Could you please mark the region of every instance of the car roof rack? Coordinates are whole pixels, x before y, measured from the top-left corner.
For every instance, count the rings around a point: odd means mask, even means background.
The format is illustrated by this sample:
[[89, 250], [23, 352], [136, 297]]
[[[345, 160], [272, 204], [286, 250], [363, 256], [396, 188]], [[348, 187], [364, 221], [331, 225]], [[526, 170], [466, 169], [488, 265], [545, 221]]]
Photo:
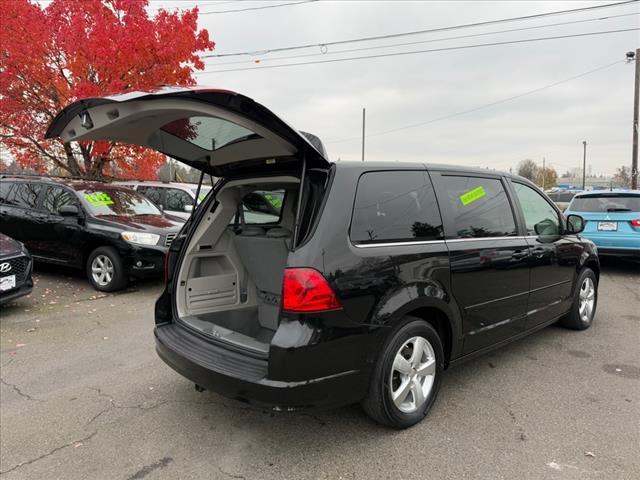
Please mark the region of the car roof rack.
[[9, 178], [19, 178], [31, 179], [52, 180], [56, 179], [67, 180], [72, 180], [93, 181], [106, 183], [117, 180], [115, 179], [106, 178], [102, 180], [92, 179], [88, 179], [83, 177], [77, 176], [67, 176], [57, 175], [41, 174], [21, 173], [11, 174], [13, 173], [0, 172], [0, 179]]

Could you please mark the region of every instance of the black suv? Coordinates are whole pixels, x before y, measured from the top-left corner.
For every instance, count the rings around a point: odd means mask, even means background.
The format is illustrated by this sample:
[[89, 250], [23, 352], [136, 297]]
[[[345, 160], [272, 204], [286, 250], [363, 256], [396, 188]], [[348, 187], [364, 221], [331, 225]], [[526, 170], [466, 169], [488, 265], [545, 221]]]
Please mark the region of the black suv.
[[[445, 368], [556, 322], [577, 330], [589, 328], [596, 310], [599, 265], [595, 245], [579, 235], [584, 223], [580, 216], [565, 217], [537, 187], [525, 179], [493, 171], [411, 163], [330, 163], [318, 138], [294, 130], [267, 109], [244, 96], [226, 91], [171, 88], [82, 101], [65, 108], [52, 123], [46, 135], [66, 140], [113, 139], [151, 147], [221, 179], [172, 244], [167, 262], [167, 286], [156, 304], [156, 348], [163, 361], [198, 385], [248, 403], [286, 410], [361, 402], [375, 420], [396, 427], [407, 427], [422, 419], [434, 403]], [[245, 217], [246, 203], [257, 194], [271, 201], [273, 212]]]
[[164, 215], [159, 209], [142, 195], [130, 189], [100, 182], [48, 178], [44, 177], [12, 176], [2, 175], [0, 179], [0, 232], [24, 242], [36, 260], [85, 269], [88, 279], [97, 290], [114, 291], [125, 287], [130, 277], [141, 277], [161, 274], [168, 247], [182, 225], [182, 220]]

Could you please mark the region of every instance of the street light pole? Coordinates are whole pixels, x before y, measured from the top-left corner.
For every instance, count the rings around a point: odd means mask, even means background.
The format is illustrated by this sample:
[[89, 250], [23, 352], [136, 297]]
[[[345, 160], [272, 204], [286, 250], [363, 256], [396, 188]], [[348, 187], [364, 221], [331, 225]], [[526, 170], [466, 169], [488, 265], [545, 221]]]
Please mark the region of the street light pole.
[[582, 190], [585, 190], [586, 182], [586, 152], [587, 142], [583, 140], [583, 175], [582, 186]]
[[362, 113], [362, 160], [364, 163], [365, 157], [365, 124], [366, 108], [363, 108]]
[[632, 162], [631, 175], [631, 189], [638, 189], [638, 140], [640, 97], [639, 89], [640, 91], [640, 47], [634, 52], [627, 53], [627, 57], [631, 62], [631, 59], [635, 58], [635, 74], [634, 97], [634, 108], [633, 131]]

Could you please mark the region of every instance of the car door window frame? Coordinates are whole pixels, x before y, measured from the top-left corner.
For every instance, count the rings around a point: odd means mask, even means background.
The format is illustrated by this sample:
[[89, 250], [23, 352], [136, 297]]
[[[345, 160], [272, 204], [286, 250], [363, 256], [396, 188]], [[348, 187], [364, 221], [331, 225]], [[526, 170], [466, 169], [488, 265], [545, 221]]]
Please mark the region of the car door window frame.
[[40, 203], [39, 204], [40, 210], [48, 215], [59, 217], [63, 217], [57, 212], [52, 212], [47, 209], [44, 204], [45, 199], [49, 189], [59, 188], [67, 192], [71, 195], [74, 200], [74, 204], [78, 209], [80, 214], [84, 216], [85, 212], [81, 203], [78, 199], [76, 194], [74, 190], [69, 188], [64, 185], [58, 184], [52, 184], [46, 186], [46, 187], [41, 195]]
[[[530, 234], [527, 228], [526, 221], [523, 208], [515, 190], [515, 183], [519, 184], [532, 188], [532, 186], [526, 182], [521, 181], [509, 178], [506, 178], [509, 190], [509, 195], [511, 196], [517, 207], [516, 212], [519, 234], [528, 238], [539, 238], [539, 235], [535, 234]], [[560, 237], [566, 234], [566, 224], [564, 216], [561, 211], [554, 202], [549, 199], [543, 193], [539, 196], [548, 203], [552, 209], [556, 212], [560, 226], [560, 231], [558, 237]], [[539, 194], [541, 193], [534, 188]]]
[[[443, 223], [445, 242], [479, 241], [495, 239], [511, 239], [524, 236], [520, 224], [518, 214], [518, 208], [516, 208], [515, 199], [507, 178], [504, 175], [480, 172], [467, 172], [463, 171], [428, 169], [436, 195], [440, 210]], [[460, 238], [456, 235], [451, 235], [455, 230], [455, 213], [450, 206], [448, 201], [448, 194], [445, 185], [444, 178], [449, 176], [479, 178], [499, 181], [504, 189], [516, 228], [516, 235], [506, 236], [474, 237], [464, 238]]]

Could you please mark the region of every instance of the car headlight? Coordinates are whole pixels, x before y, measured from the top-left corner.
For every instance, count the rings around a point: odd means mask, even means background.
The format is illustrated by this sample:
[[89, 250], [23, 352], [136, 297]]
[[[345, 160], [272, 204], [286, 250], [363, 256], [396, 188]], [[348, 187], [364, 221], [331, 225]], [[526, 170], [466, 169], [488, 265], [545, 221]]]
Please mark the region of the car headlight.
[[141, 232], [132, 232], [126, 231], [121, 233], [121, 237], [126, 241], [133, 244], [146, 245], [156, 245], [161, 237], [157, 234]]

